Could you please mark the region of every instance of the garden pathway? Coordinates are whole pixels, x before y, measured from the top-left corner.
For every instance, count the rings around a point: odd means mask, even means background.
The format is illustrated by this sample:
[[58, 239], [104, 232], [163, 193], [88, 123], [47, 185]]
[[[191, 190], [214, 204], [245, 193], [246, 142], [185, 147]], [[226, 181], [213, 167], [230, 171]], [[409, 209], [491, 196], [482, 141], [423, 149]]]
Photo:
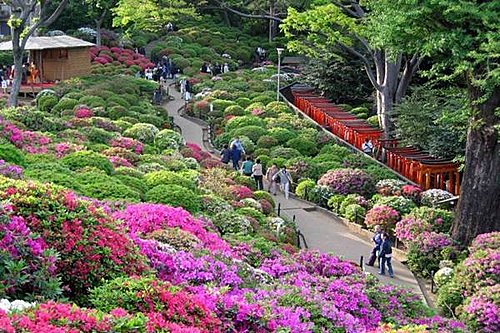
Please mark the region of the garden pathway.
[[[365, 263], [371, 250], [371, 244], [363, 239], [355, 235], [334, 216], [319, 209], [314, 210], [314, 206], [304, 201], [295, 199], [292, 195], [288, 201], [280, 192], [275, 198], [276, 203], [281, 205], [281, 213], [291, 219], [295, 214], [297, 226], [304, 235], [310, 249], [316, 249], [323, 252], [331, 252], [344, 258], [358, 263], [361, 255], [365, 257]], [[171, 86], [169, 94], [175, 98], [164, 105], [169, 115], [174, 118], [174, 122], [181, 130], [186, 141], [197, 144], [204, 149], [202, 125], [180, 116], [178, 110], [185, 105], [179, 93]], [[387, 276], [379, 276], [377, 268], [365, 266], [366, 271], [380, 277], [382, 283], [404, 285], [423, 297], [422, 292], [412, 272], [399, 261], [393, 260], [393, 266], [396, 278], [392, 279]]]

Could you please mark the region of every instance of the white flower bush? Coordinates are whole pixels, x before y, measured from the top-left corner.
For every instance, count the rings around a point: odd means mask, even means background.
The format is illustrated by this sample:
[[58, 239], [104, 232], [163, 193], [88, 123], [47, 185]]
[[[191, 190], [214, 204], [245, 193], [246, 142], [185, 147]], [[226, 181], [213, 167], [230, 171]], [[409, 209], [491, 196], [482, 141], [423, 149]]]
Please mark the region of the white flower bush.
[[438, 287], [440, 287], [451, 281], [452, 278], [454, 274], [454, 272], [453, 268], [447, 267], [443, 267], [438, 270], [434, 275], [434, 281]]
[[447, 191], [439, 189], [432, 189], [422, 192], [421, 197], [421, 203], [424, 205], [431, 206], [435, 206], [439, 202], [443, 200], [449, 199], [453, 197], [453, 194]]
[[11, 302], [9, 300], [5, 299], [1, 299], [0, 302], [0, 310], [4, 310], [3, 311], [8, 313], [12, 311], [22, 311], [29, 308], [33, 307], [37, 304], [36, 303], [32, 303], [21, 300], [15, 300]]
[[256, 209], [260, 211], [262, 210], [262, 205], [256, 200], [252, 198], [246, 198], [241, 200], [241, 203], [243, 203], [245, 207], [250, 207]]

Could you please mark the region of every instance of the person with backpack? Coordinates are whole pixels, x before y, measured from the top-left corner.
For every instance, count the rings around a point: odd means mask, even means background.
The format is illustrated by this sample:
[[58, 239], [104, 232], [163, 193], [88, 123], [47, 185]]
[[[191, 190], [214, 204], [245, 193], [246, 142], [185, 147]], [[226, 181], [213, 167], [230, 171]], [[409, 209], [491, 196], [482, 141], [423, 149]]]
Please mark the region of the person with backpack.
[[373, 145], [370, 139], [368, 138], [367, 137], [362, 145], [362, 150], [365, 154], [372, 155], [373, 151]]
[[394, 279], [394, 275], [392, 265], [392, 248], [391, 243], [389, 239], [389, 235], [386, 232], [382, 233], [382, 242], [380, 247], [380, 251], [379, 255], [380, 259], [380, 269], [379, 274], [381, 275], [385, 275], [385, 266], [387, 265], [388, 272], [390, 277]]
[[272, 164], [272, 166], [268, 169], [266, 173], [266, 177], [269, 183], [269, 185], [268, 192], [274, 195], [276, 195], [277, 189], [277, 183], [279, 182], [278, 179], [275, 179], [275, 175], [278, 173], [279, 169], [278, 169], [276, 164]]
[[263, 170], [262, 165], [260, 159], [256, 159], [255, 163], [252, 167], [252, 175], [254, 179], [256, 184], [257, 190], [263, 190]]
[[278, 183], [278, 176], [279, 178], [279, 182], [282, 190], [283, 190], [285, 198], [289, 200], [289, 193], [290, 185], [292, 182], [292, 178], [290, 174], [287, 170], [285, 166], [283, 166], [279, 172], [274, 176], [275, 179]]
[[253, 164], [254, 164], [250, 157], [247, 157], [243, 163], [242, 164], [241, 171], [243, 175], [250, 177], [252, 176]]
[[374, 242], [374, 247], [373, 247], [368, 261], [367, 266], [374, 266], [374, 264], [377, 258], [380, 251], [380, 247], [382, 243], [382, 235], [383, 233], [381, 229], [380, 225], [376, 225], [375, 228], [375, 232], [373, 237], [372, 238], [373, 244]]
[[220, 154], [221, 156], [221, 162], [225, 164], [228, 164], [231, 158], [231, 151], [229, 148], [228, 144], [224, 144], [223, 148]]

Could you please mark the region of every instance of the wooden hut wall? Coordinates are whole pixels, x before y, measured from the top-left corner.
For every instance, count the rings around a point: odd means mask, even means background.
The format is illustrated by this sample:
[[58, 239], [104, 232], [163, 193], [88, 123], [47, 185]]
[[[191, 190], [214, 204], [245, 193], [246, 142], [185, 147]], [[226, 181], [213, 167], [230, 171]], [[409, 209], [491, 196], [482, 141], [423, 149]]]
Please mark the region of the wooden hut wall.
[[[44, 81], [50, 81], [63, 80], [78, 76], [82, 76], [90, 74], [91, 65], [89, 49], [87, 46], [82, 48], [54, 49], [42, 50], [43, 66], [43, 77]], [[35, 55], [35, 59], [37, 59], [37, 55]]]

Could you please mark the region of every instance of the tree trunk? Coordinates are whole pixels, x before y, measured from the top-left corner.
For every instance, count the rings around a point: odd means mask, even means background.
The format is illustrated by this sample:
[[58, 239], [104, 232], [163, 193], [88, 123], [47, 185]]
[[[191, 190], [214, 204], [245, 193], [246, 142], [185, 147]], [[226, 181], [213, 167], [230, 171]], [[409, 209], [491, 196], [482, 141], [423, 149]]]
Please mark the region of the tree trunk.
[[102, 25], [107, 14], [107, 10], [104, 10], [101, 15], [96, 21], [95, 19], [96, 29], [96, 44], [97, 46], [101, 46], [102, 44]]
[[11, 29], [13, 49], [14, 70], [14, 74], [13, 79], [11, 90], [8, 100], [8, 104], [11, 108], [17, 106], [18, 102], [18, 97], [21, 85], [22, 77], [22, 68], [23, 52], [20, 47], [20, 30], [12, 28], [14, 29]]
[[[498, 128], [499, 120], [494, 111], [500, 106], [500, 88], [496, 87], [489, 98], [485, 103], [475, 106], [473, 110], [474, 113], [470, 124], [467, 138], [465, 162], [465, 169], [461, 187], [460, 197], [457, 208], [457, 215], [452, 228], [452, 237], [464, 247], [470, 244], [473, 239], [479, 234], [500, 230], [500, 146]], [[477, 88], [469, 88], [471, 101], [476, 101], [482, 96]]]
[[376, 70], [377, 90], [377, 114], [379, 119], [379, 123], [387, 139], [390, 135], [394, 128], [394, 124], [391, 118], [398, 85], [398, 79], [401, 66], [400, 56], [394, 61], [389, 58], [385, 53], [381, 52], [374, 53]]

